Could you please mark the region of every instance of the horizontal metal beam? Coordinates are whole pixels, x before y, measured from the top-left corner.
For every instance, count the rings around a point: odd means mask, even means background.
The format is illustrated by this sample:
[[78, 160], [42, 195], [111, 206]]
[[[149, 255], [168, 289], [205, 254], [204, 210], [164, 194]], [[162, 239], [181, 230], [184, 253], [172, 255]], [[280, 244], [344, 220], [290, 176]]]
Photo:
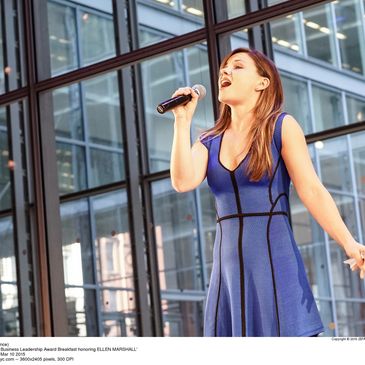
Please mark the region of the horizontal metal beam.
[[[39, 82], [34, 85], [34, 91], [41, 92], [71, 84], [115, 70], [155, 57], [174, 51], [205, 41], [207, 40], [206, 28], [204, 27], [195, 31], [181, 35], [123, 54], [117, 56], [64, 74]], [[293, 0], [275, 5], [268, 8], [252, 12], [239, 17], [227, 20], [214, 25], [208, 30], [218, 35], [238, 31], [246, 27], [253, 26], [279, 18], [292, 13], [330, 2], [330, 0]], [[26, 97], [29, 91], [27, 87], [0, 96], [0, 105], [6, 104], [18, 99]]]

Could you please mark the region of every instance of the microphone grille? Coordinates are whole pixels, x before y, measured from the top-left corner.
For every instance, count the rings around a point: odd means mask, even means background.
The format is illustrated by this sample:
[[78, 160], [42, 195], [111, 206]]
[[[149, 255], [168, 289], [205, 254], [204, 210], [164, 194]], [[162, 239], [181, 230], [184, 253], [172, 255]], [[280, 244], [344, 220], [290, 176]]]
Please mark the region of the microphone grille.
[[206, 95], [206, 89], [203, 85], [199, 84], [195, 84], [197, 85], [192, 86], [192, 90], [193, 88], [194, 90], [199, 96], [199, 100], [203, 99]]

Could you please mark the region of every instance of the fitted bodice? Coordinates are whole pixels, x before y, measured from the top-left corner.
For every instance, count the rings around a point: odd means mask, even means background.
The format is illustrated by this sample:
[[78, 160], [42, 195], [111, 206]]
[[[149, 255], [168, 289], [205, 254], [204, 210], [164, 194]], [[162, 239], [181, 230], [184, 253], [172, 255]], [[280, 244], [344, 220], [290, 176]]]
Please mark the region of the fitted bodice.
[[[289, 195], [290, 177], [280, 152], [282, 144], [281, 133], [283, 119], [286, 113], [282, 112], [279, 116], [275, 124], [273, 138], [271, 142], [271, 146], [273, 161], [273, 175], [271, 179], [266, 173], [258, 182], [250, 181], [245, 171], [250, 157], [250, 152], [245, 156], [234, 170], [230, 170], [223, 165], [219, 158], [222, 139], [222, 135], [206, 137], [200, 141], [207, 147], [209, 153], [207, 171], [207, 181], [210, 188], [215, 197], [217, 213], [218, 217], [240, 213], [249, 213], [282, 211], [289, 212]], [[231, 203], [236, 201], [236, 205]]]

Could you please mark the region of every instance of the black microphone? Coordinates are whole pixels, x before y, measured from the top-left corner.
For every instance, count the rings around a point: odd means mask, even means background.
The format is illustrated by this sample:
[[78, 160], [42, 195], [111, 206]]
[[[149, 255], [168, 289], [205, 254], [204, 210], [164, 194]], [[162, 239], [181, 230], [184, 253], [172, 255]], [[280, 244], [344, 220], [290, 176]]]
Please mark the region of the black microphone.
[[[164, 101], [157, 106], [157, 111], [161, 114], [162, 114], [171, 109], [179, 105], [183, 105], [190, 101], [192, 98], [191, 94], [187, 95], [180, 95], [169, 99], [165, 101]], [[198, 100], [200, 100], [205, 97], [206, 93], [206, 90], [204, 86], [199, 84], [195, 84], [197, 85], [192, 86], [192, 88], [197, 95], [199, 96]]]

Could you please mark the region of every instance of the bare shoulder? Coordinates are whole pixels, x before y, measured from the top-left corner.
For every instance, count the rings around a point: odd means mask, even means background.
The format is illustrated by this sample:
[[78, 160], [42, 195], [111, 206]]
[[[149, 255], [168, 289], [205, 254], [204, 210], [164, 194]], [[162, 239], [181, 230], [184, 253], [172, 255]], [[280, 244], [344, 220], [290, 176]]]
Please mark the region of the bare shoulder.
[[304, 137], [304, 133], [302, 128], [299, 122], [290, 114], [286, 114], [283, 119], [282, 126], [282, 139], [283, 139], [287, 140], [288, 135], [295, 136], [300, 136]]
[[309, 151], [304, 132], [299, 122], [291, 115], [287, 114], [283, 119], [281, 135], [282, 139], [282, 147], [281, 154], [287, 168], [289, 174], [298, 193], [319, 184], [319, 180], [312, 163]]

